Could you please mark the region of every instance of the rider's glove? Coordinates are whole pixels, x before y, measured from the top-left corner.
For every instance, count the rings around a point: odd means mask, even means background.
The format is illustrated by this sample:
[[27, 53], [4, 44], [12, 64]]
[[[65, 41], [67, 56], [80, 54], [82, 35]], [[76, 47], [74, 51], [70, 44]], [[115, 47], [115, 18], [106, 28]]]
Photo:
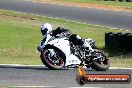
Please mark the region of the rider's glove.
[[37, 49], [40, 53], [42, 50], [38, 45]]

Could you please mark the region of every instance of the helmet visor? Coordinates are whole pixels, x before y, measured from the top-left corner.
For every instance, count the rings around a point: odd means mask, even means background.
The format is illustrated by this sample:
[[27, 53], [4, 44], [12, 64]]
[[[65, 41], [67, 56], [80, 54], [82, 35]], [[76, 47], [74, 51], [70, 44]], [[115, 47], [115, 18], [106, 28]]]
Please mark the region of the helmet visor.
[[41, 31], [42, 35], [43, 35], [47, 34], [48, 29], [46, 27], [43, 31], [41, 27]]

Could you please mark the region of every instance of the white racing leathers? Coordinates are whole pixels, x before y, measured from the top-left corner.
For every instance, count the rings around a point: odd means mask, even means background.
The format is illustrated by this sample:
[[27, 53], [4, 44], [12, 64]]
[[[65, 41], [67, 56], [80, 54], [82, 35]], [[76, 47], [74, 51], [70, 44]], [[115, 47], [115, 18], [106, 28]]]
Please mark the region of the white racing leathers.
[[45, 34], [47, 35], [44, 35], [42, 39], [37, 48], [40, 53], [44, 48], [47, 43], [52, 36], [49, 34]]
[[[43, 38], [37, 48], [40, 53], [44, 48], [46, 44], [47, 45], [48, 42], [51, 37], [52, 37], [51, 34], [45, 34], [47, 35], [43, 36]], [[54, 51], [52, 49], [49, 50], [51, 55], [52, 57], [54, 55]]]

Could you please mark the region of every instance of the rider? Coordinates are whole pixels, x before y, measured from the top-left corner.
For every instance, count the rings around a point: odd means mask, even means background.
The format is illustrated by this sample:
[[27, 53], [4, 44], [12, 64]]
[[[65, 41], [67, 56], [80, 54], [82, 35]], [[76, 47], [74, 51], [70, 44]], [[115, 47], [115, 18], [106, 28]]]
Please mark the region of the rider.
[[72, 33], [67, 29], [66, 29], [59, 27], [55, 30], [52, 30], [52, 25], [48, 23], [44, 23], [46, 24], [42, 24], [40, 30], [43, 37], [42, 41], [41, 42], [38, 46], [37, 48], [39, 52], [40, 50], [40, 53], [45, 46], [46, 43], [47, 45], [48, 40], [53, 37], [56, 37], [54, 38], [65, 35], [66, 36], [70, 35]]
[[81, 45], [85, 48], [89, 47], [88, 46], [87, 42], [78, 35], [76, 34], [71, 34], [71, 32], [67, 29], [66, 29], [59, 27], [55, 30], [52, 30], [52, 25], [48, 23], [45, 23], [44, 25], [43, 23], [40, 29], [41, 33], [43, 37], [42, 41], [41, 42], [37, 48], [39, 52], [40, 50], [40, 53], [45, 46], [45, 43], [46, 45], [48, 41], [51, 37], [55, 36], [56, 38], [57, 34], [66, 33], [67, 33], [67, 34], [69, 37], [69, 41], [76, 45]]
[[51, 35], [52, 29], [52, 25], [48, 23], [44, 23], [46, 24], [42, 24], [40, 30], [43, 37], [40, 44], [39, 44], [37, 48], [39, 52], [40, 51], [41, 53], [42, 49], [46, 46], [45, 45], [52, 36]]

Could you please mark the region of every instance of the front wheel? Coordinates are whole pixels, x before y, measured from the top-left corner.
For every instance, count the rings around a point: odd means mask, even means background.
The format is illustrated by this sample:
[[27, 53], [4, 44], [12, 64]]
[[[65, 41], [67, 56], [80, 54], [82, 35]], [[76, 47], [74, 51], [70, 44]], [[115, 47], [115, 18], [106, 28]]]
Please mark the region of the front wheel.
[[[45, 51], [41, 52], [41, 59], [44, 65], [48, 67], [49, 68], [54, 70], [61, 69], [63, 68], [65, 64], [65, 59], [64, 61], [65, 57], [64, 59], [64, 53], [60, 50], [54, 47], [50, 48], [47, 48], [43, 50]], [[51, 52], [54, 53], [51, 57]]]
[[99, 51], [95, 52], [94, 56], [95, 55], [97, 58], [96, 59], [94, 58], [95, 59], [91, 65], [91, 68], [97, 71], [104, 71], [108, 70], [109, 66], [110, 68], [109, 60], [102, 52]]

